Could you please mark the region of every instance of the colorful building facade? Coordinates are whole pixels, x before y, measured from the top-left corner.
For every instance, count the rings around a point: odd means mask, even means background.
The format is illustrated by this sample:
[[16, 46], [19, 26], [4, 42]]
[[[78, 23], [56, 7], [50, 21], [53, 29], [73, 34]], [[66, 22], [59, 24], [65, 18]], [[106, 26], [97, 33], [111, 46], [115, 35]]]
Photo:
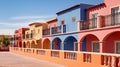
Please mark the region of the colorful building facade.
[[[66, 65], [70, 67], [89, 67], [87, 66], [96, 67], [120, 67], [120, 24], [120, 1], [118, 0], [105, 0], [104, 2], [97, 5], [79, 4], [76, 5], [61, 11], [56, 13], [58, 17], [47, 21], [45, 28], [42, 28], [40, 32], [42, 33], [37, 33], [42, 36], [40, 37], [36, 36], [43, 41], [42, 41], [42, 43], [37, 45], [41, 45], [40, 49], [30, 49], [31, 52], [30, 55], [31, 56], [35, 55], [35, 58], [37, 58], [54, 62]], [[30, 41], [29, 45], [30, 43], [34, 47], [30, 46], [29, 48], [35, 48], [32, 41], [36, 42], [34, 38]], [[27, 30], [25, 34], [30, 33], [33, 28], [29, 28], [29, 30]], [[29, 25], [32, 26], [36, 26], [33, 24]], [[27, 40], [25, 40], [27, 47]], [[26, 54], [28, 53], [30, 52], [26, 52]], [[39, 54], [39, 58], [38, 56]]]
[[104, 3], [99, 4], [88, 8], [86, 9], [87, 13], [87, 20], [79, 22], [80, 23], [79, 30], [79, 42], [80, 48], [79, 46], [80, 51], [96, 52], [107, 53], [120, 53], [120, 39], [119, 35], [120, 35], [119, 29], [120, 21], [119, 22], [120, 12], [119, 14], [120, 10], [120, 1], [118, 0], [117, 0], [114, 2], [106, 0], [104, 2]]
[[43, 49], [51, 49], [51, 37], [52, 31], [51, 33], [52, 28], [56, 27], [57, 25], [57, 20], [58, 22], [57, 18], [52, 18], [54, 19], [51, 19], [47, 21], [46, 20], [47, 26], [47, 28], [45, 29], [43, 29], [43, 36], [42, 41]]
[[22, 47], [22, 35], [25, 34], [25, 30], [27, 30], [27, 28], [21, 28], [17, 30], [15, 30], [14, 34], [14, 38], [15, 42], [14, 40], [14, 46], [17, 47]]
[[23, 38], [24, 38], [23, 43], [22, 41], [23, 45], [27, 45], [24, 47], [29, 48], [42, 48], [42, 44], [41, 46], [42, 42], [42, 30], [46, 28], [47, 28], [47, 24], [45, 23], [40, 23], [37, 22], [29, 24], [29, 26], [28, 30], [25, 31], [25, 34]]

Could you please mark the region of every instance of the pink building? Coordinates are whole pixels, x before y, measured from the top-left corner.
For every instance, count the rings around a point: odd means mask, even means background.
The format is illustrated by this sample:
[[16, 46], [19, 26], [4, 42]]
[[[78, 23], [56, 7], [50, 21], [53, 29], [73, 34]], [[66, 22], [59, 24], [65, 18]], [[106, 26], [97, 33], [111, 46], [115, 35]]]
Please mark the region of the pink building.
[[43, 48], [46, 49], [50, 49], [52, 47], [50, 46], [51, 42], [50, 39], [51, 41], [51, 29], [52, 27], [56, 27], [57, 25], [57, 18], [53, 18], [53, 19], [47, 21], [46, 23], [48, 24], [48, 28], [43, 30], [43, 36], [42, 40]]
[[22, 37], [24, 33], [25, 35], [25, 30], [29, 29], [27, 28], [21, 28], [17, 30], [15, 30], [14, 35], [15, 39], [14, 42], [14, 46], [17, 47], [22, 47]]
[[87, 20], [83, 21], [80, 21], [79, 26], [79, 50], [82, 51], [93, 52], [110, 53], [120, 53], [120, 1], [118, 0], [105, 0], [104, 3], [99, 4], [88, 8], [86, 9], [87, 13]]

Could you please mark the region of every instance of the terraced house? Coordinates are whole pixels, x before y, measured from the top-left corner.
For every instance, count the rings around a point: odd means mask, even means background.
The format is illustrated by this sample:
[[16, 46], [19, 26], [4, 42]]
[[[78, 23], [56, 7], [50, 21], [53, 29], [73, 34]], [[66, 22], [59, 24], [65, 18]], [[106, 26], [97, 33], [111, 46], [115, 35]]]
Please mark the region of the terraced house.
[[[16, 52], [14, 53], [22, 54], [28, 56], [34, 57], [40, 59], [49, 61], [61, 64], [63, 64], [69, 67], [90, 67], [88, 66], [95, 67], [120, 67], [120, 23], [120, 1], [118, 0], [104, 0], [104, 2], [97, 5], [79, 4], [76, 5], [61, 11], [56, 13], [58, 17], [47, 21], [46, 25], [48, 25], [45, 28], [41, 29], [40, 34], [42, 36], [37, 38], [40, 39], [41, 39], [41, 44], [37, 44], [40, 45], [42, 45], [41, 49], [35, 49], [36, 48], [32, 41], [29, 43], [34, 47], [30, 47], [29, 50], [29, 54], [27, 51], [28, 48], [26, 46], [26, 49], [16, 48], [11, 48], [11, 52]], [[30, 24], [30, 26], [34, 25], [34, 23], [32, 24]], [[29, 31], [26, 31], [26, 35], [27, 33]], [[34, 49], [30, 49], [33, 48], [35, 48]], [[34, 38], [33, 41], [35, 40]]]
[[42, 42], [42, 29], [46, 28], [47, 26], [47, 24], [45, 23], [41, 23], [36, 22], [29, 24], [29, 26], [28, 30], [26, 30], [24, 35], [23, 36], [23, 42], [22, 40], [23, 46], [24, 44], [26, 48], [42, 48], [42, 44], [41, 46]]

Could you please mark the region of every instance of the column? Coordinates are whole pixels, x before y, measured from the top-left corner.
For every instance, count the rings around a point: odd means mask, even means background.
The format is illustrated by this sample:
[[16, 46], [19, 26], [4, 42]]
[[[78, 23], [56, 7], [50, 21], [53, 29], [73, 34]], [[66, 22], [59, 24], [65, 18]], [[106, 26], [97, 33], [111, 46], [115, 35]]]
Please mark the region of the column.
[[98, 16], [97, 19], [97, 28], [101, 28], [103, 23], [103, 16]]
[[101, 41], [103, 42], [99, 42], [100, 48], [100, 53], [103, 53], [103, 43], [105, 42]]

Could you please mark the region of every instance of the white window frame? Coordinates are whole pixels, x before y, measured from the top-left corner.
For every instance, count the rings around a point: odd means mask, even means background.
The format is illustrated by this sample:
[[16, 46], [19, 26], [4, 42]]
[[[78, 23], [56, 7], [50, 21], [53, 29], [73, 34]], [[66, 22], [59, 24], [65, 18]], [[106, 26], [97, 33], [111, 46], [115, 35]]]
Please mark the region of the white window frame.
[[[94, 52], [93, 49], [94, 51], [93, 44], [94, 43], [99, 43], [99, 41], [92, 41], [92, 52]], [[100, 43], [99, 45], [99, 53], [100, 51]]]

